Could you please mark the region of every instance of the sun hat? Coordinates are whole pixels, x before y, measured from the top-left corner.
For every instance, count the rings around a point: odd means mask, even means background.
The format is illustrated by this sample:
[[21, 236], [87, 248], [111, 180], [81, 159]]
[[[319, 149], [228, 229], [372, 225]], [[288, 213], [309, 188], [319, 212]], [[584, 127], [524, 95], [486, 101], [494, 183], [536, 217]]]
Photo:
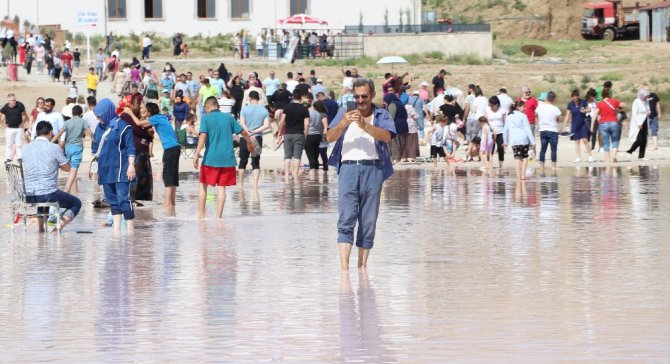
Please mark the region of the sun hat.
[[421, 93], [417, 90], [415, 90], [414, 92], [413, 90], [413, 95], [418, 95]]
[[424, 82], [421, 82], [420, 86], [429, 86], [429, 85], [426, 81], [422, 81]]

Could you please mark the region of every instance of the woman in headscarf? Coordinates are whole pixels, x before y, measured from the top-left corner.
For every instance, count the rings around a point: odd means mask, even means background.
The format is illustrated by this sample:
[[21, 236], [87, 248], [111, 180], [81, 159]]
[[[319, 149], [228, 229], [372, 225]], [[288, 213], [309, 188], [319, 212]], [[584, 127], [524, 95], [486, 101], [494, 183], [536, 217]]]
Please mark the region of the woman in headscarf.
[[[137, 177], [130, 187], [130, 194], [131, 200], [135, 205], [142, 206], [138, 201], [152, 201], [153, 197], [153, 183], [150, 146], [153, 141], [154, 135], [151, 128], [144, 128], [137, 125], [131, 116], [125, 113], [121, 113], [120, 118], [128, 124], [132, 129], [132, 133], [136, 155], [135, 162], [135, 169]], [[134, 115], [139, 119], [141, 118], [141, 112], [143, 97], [141, 94], [136, 94], [131, 97], [130, 104], [130, 108]]]
[[650, 93], [647, 89], [643, 88], [638, 91], [637, 97], [633, 103], [632, 108], [631, 119], [629, 131], [629, 140], [633, 142], [633, 143], [627, 152], [629, 159], [632, 159], [632, 153], [639, 148], [638, 157], [642, 161], [645, 157], [648, 136], [648, 118], [650, 114], [650, 110], [648, 100]]
[[239, 118], [239, 113], [240, 113], [245, 92], [241, 81], [241, 77], [236, 76], [228, 83], [228, 87], [230, 91], [231, 96], [235, 99], [235, 103], [232, 108], [232, 112], [233, 116], [237, 119]]
[[224, 81], [227, 84], [230, 79], [230, 76], [228, 71], [224, 63], [220, 63], [220, 65], [218, 69], [219, 75]]
[[98, 183], [103, 186], [105, 197], [111, 208], [114, 232], [120, 235], [121, 214], [126, 221], [129, 234], [134, 232], [134, 213], [129, 194], [130, 182], [135, 179], [135, 150], [131, 126], [117, 116], [115, 112], [115, 107], [111, 100], [104, 98], [95, 106], [94, 113], [100, 122], [95, 132], [92, 147], [94, 156], [89, 173], [98, 173]]
[[397, 133], [395, 138], [392, 139], [391, 146], [391, 150], [392, 160], [394, 164], [400, 161], [406, 161], [403, 157], [406, 153], [407, 141], [409, 137], [409, 128], [407, 120], [407, 111], [395, 94], [395, 90], [389, 88], [389, 93], [384, 98], [384, 103], [394, 121]]

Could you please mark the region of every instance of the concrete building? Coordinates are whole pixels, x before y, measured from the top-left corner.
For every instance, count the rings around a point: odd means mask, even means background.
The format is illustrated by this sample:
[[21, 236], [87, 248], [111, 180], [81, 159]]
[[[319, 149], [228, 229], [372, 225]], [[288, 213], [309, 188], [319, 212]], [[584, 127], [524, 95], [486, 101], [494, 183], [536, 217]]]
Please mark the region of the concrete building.
[[421, 0], [340, 0], [336, 1], [320, 0], [0, 0], [0, 16], [19, 16], [22, 23], [26, 20], [34, 24], [61, 24], [62, 28], [72, 32], [83, 31], [78, 27], [77, 12], [92, 12], [98, 14], [98, 21], [91, 31], [92, 35], [105, 33], [105, 28], [118, 34], [139, 33], [147, 31], [168, 35], [178, 32], [194, 35], [199, 33], [207, 35], [234, 33], [244, 28], [254, 33], [266, 28], [278, 28], [277, 20], [294, 14], [305, 13], [327, 21], [329, 26], [305, 26], [305, 28], [342, 29], [347, 25], [358, 25], [361, 21], [365, 25], [383, 25], [386, 9], [388, 9], [388, 24], [399, 24], [401, 11], [403, 15], [403, 22], [407, 25], [407, 14], [412, 24], [421, 24]]
[[665, 1], [660, 3], [640, 8], [639, 11], [640, 33], [640, 41], [661, 42], [668, 42], [668, 26], [670, 26], [670, 1]]

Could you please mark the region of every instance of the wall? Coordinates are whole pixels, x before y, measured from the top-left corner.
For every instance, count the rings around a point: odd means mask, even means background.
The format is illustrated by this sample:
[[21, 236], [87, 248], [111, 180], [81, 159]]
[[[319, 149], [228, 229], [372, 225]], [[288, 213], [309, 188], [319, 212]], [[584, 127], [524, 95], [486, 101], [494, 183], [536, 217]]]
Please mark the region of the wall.
[[493, 52], [493, 44], [492, 35], [489, 31], [479, 33], [433, 33], [411, 34], [382, 34], [364, 37], [364, 45], [365, 55], [373, 57], [381, 57], [385, 56], [428, 52], [433, 51], [441, 51], [447, 56], [469, 54], [474, 54], [484, 59], [488, 59], [492, 58]]
[[[243, 28], [255, 33], [264, 28], [274, 28], [277, 20], [289, 16], [290, 0], [250, 0], [250, 19], [242, 20], [230, 19], [230, 0], [216, 0], [216, 19], [210, 20], [196, 19], [196, 0], [162, 0], [164, 18], [159, 20], [145, 20], [144, 15], [144, 0], [126, 0], [127, 8], [127, 18], [122, 20], [109, 20], [107, 24], [108, 30], [119, 34], [138, 33], [149, 31], [170, 35], [179, 32], [194, 35], [199, 33], [214, 35], [220, 33], [234, 33]], [[308, 6], [310, 15], [329, 21], [328, 29], [343, 29], [345, 25], [359, 25], [359, 14], [363, 14], [363, 25], [383, 25], [384, 8], [389, 10], [389, 23], [396, 24], [399, 20], [399, 9], [414, 9], [411, 16], [420, 22], [421, 0], [340, 0], [336, 1], [318, 0], [310, 0]], [[100, 23], [91, 30], [91, 34], [102, 34], [104, 30], [104, 0], [0, 0], [0, 15], [4, 15], [8, 6], [12, 19], [15, 14], [19, 16], [22, 24], [25, 19], [34, 24], [61, 24], [63, 29], [73, 32], [84, 31], [76, 26], [76, 11], [98, 11]]]

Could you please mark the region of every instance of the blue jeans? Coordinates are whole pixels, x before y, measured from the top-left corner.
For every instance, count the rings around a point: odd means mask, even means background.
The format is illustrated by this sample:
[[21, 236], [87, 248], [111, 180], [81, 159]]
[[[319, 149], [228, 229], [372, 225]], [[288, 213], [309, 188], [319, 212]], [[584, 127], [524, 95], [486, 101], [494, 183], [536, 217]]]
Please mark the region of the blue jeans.
[[541, 148], [539, 158], [539, 162], [544, 164], [545, 160], [545, 155], [549, 144], [551, 147], [551, 161], [556, 163], [557, 159], [557, 150], [558, 138], [559, 134], [556, 132], [550, 131], [540, 131]]
[[112, 215], [118, 215], [123, 214], [124, 220], [130, 220], [134, 219], [134, 211], [130, 199], [129, 190], [130, 186], [130, 182], [121, 182], [119, 183], [107, 183], [103, 184], [103, 187], [105, 198], [110, 205]]
[[384, 180], [381, 165], [366, 165], [344, 164], [340, 167], [338, 183], [338, 207], [339, 217], [337, 226], [338, 230], [337, 243], [354, 243], [354, 230], [358, 222], [358, 229], [355, 242], [357, 247], [368, 249], [373, 248], [379, 209], [381, 192]]
[[618, 149], [619, 145], [620, 134], [620, 130], [617, 122], [605, 122], [600, 124], [598, 130], [602, 137], [604, 150], [609, 153], [610, 149], [611, 144], [611, 148]]
[[26, 202], [31, 203], [58, 202], [60, 207], [67, 210], [61, 215], [71, 220], [73, 220], [77, 216], [81, 208], [82, 204], [79, 198], [65, 192], [58, 190], [49, 194], [36, 196], [26, 196]]
[[658, 136], [659, 124], [658, 117], [650, 117], [648, 118], [650, 131], [651, 132], [651, 136]]

